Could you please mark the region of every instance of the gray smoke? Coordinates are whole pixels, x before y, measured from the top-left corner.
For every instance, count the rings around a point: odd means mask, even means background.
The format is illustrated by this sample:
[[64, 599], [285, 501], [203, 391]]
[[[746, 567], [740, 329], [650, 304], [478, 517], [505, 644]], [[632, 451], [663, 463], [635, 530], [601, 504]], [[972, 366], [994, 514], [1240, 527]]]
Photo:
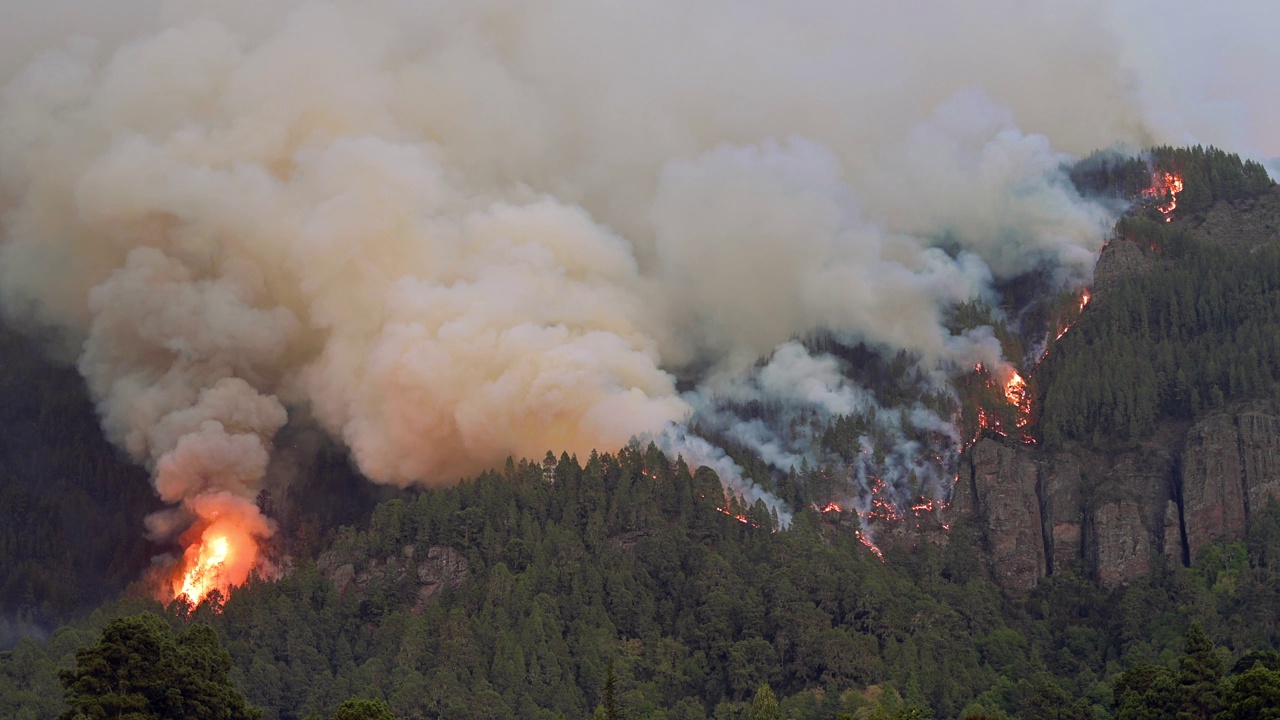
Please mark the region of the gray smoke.
[[[1078, 197], [1059, 169], [1074, 154], [1123, 140], [1143, 145], [1197, 127], [1198, 110], [1176, 129], [1149, 63], [1135, 62], [1110, 3], [997, 0], [928, 9], [865, 2], [700, 0], [691, 4], [538, 0], [534, 3], [257, 0], [95, 3], [7, 0], [0, 56], [0, 300], [11, 321], [59, 329], [96, 399], [108, 437], [153, 470], [158, 492], [178, 510], [152, 519], [153, 532], [167, 534], [211, 513], [243, 516], [242, 531], [260, 539], [272, 530], [254, 505], [277, 434], [292, 408], [305, 408], [374, 481], [398, 485], [451, 483], [512, 456], [618, 447], [637, 434], [672, 435], [696, 409], [782, 468], [807, 451], [768, 430], [717, 415], [712, 394], [754, 393], [821, 413], [873, 412], [885, 436], [903, 435], [902, 467], [921, 454], [905, 438], [923, 427], [947, 434], [947, 420], [914, 408], [882, 408], [821, 357], [802, 357], [788, 341], [818, 330], [892, 354], [905, 350], [936, 383], [959, 367], [1000, 360], [989, 333], [951, 334], [943, 320], [956, 303], [993, 298], [992, 282], [1044, 267], [1063, 288], [1087, 283], [1112, 214]], [[681, 397], [672, 374], [697, 367], [708, 380], [702, 391]], [[720, 463], [717, 454], [684, 435], [688, 455]]]

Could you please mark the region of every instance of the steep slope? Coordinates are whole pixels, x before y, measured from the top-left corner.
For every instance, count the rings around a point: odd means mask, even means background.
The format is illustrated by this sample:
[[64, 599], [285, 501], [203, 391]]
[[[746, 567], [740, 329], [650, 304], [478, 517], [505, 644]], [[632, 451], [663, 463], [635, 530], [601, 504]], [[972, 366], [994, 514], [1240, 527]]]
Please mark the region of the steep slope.
[[102, 437], [94, 409], [75, 370], [49, 362], [29, 340], [0, 325], [0, 462], [0, 648], [9, 645], [14, 638], [8, 631], [22, 632], [53, 625], [96, 606], [122, 589], [145, 568], [154, 549], [140, 534], [143, 517], [158, 506], [145, 472], [121, 457]]
[[1246, 197], [1199, 202], [1194, 212], [1163, 218], [1142, 207], [1119, 222], [1116, 236], [1098, 259], [1093, 303], [1070, 333], [1054, 346], [1037, 373], [1043, 417], [1035, 431], [1042, 443], [1032, 446], [990, 438], [979, 441], [965, 457], [956, 489], [955, 512], [982, 537], [990, 576], [1007, 588], [1028, 589], [1043, 576], [1078, 566], [1105, 585], [1121, 584], [1165, 565], [1194, 563], [1207, 543], [1243, 539], [1253, 516], [1272, 498], [1280, 498], [1280, 409], [1274, 401], [1280, 366], [1280, 189], [1273, 187]]

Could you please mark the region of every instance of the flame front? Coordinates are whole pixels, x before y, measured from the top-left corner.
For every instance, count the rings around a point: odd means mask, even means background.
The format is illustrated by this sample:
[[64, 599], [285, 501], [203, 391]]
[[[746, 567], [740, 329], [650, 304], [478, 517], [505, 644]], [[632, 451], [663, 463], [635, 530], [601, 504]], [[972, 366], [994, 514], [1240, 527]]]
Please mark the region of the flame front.
[[1018, 414], [1016, 424], [1017, 428], [1024, 428], [1030, 423], [1031, 405], [1031, 399], [1028, 394], [1025, 380], [1014, 370], [1009, 380], [1005, 383], [1004, 394], [1009, 403], [1018, 408]]
[[233, 588], [243, 584], [259, 560], [259, 546], [253, 535], [230, 518], [219, 518], [199, 531], [198, 539], [187, 547], [180, 565], [171, 582], [173, 597], [183, 599], [194, 606], [203, 601], [216, 589], [225, 597]]
[[179, 587], [176, 590], [176, 595], [184, 598], [192, 604], [197, 604], [208, 595], [210, 591], [216, 587], [230, 552], [230, 543], [225, 536], [208, 538], [199, 545], [192, 546], [186, 554], [196, 556], [195, 560], [182, 575]]
[[1151, 186], [1141, 192], [1144, 197], [1156, 199], [1161, 202], [1155, 208], [1161, 213], [1167, 216], [1166, 223], [1172, 220], [1171, 213], [1177, 208], [1177, 195], [1185, 188], [1182, 179], [1179, 175], [1168, 172], [1159, 172], [1153, 174]]

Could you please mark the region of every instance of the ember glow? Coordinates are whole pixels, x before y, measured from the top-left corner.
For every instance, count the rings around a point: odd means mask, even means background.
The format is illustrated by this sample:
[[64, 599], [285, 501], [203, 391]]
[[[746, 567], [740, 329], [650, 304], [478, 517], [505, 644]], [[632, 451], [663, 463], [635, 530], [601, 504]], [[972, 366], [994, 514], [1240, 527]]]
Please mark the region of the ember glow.
[[[1054, 339], [1055, 342], [1063, 337], [1075, 324], [1092, 298], [1090, 291], [1086, 289], [1082, 291], [1078, 301], [1078, 309], [1074, 317], [1070, 319], [1063, 324], [1059, 324], [1057, 333]], [[1037, 361], [1037, 365], [1044, 360], [1048, 353], [1051, 345], [1050, 342], [1044, 349]]]
[[[974, 370], [981, 375], [987, 387], [994, 388], [998, 385], [1005, 401], [1017, 409], [1016, 417], [1014, 421], [1015, 428], [1022, 431], [1020, 440], [1024, 443], [1033, 445], [1036, 441], [1029, 431], [1032, 422], [1032, 397], [1024, 378], [1011, 365], [1005, 368], [1009, 374], [1008, 379], [998, 383], [982, 364], [977, 364]], [[984, 432], [992, 432], [1005, 437], [1011, 434], [998, 416], [979, 406], [977, 410], [978, 426], [974, 436], [966, 446], [972, 446]]]
[[1011, 376], [1004, 385], [1004, 393], [1007, 400], [1019, 410], [1016, 424], [1017, 428], [1025, 428], [1030, 424], [1031, 400], [1027, 390], [1026, 382], [1018, 372], [1013, 371]]
[[862, 532], [858, 531], [856, 534], [858, 540], [868, 548], [883, 562], [885, 559], [882, 551]]
[[225, 598], [233, 588], [243, 584], [259, 560], [259, 547], [254, 535], [231, 519], [219, 518], [200, 531], [187, 546], [180, 564], [171, 582], [173, 597], [183, 599], [196, 606], [217, 589]]
[[1153, 199], [1157, 201], [1156, 209], [1166, 216], [1166, 223], [1172, 220], [1171, 213], [1177, 208], [1177, 196], [1184, 188], [1183, 182], [1180, 176], [1169, 172], [1158, 172], [1153, 174], [1152, 185], [1142, 191], [1143, 197]]

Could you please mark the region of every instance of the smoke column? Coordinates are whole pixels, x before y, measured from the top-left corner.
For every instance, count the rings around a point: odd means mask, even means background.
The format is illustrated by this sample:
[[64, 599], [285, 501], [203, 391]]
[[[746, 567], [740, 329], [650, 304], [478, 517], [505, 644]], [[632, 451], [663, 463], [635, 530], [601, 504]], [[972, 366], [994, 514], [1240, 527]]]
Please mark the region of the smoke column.
[[[517, 6], [487, 0], [420, 4], [298, 0], [114, 3], [109, 15], [96, 3], [4, 1], [6, 42], [0, 53], [0, 299], [11, 323], [57, 330], [93, 392], [108, 437], [153, 471], [157, 492], [174, 507], [149, 522], [157, 538], [229, 525], [254, 546], [273, 531], [255, 507], [276, 432], [303, 406], [375, 483], [446, 484], [513, 456], [618, 447], [637, 434], [678, 438], [696, 405], [714, 419], [709, 392], [785, 392], [832, 413], [873, 402], [835, 379], [826, 359], [800, 356], [787, 342], [817, 329], [891, 353], [905, 349], [935, 376], [1000, 357], [988, 334], [952, 335], [943, 324], [947, 307], [993, 296], [993, 282], [1045, 267], [1062, 287], [1086, 283], [1111, 216], [1078, 197], [1059, 169], [1070, 156], [1120, 141], [1144, 144], [1176, 134], [1144, 89], [1106, 3], [993, 1], [921, 10], [861, 3], [702, 0], [689, 4], [544, 0]], [[675, 376], [692, 370], [709, 384], [686, 398], [675, 391]], [[909, 426], [931, 427], [941, 420], [908, 407]], [[774, 358], [756, 377], [749, 371], [758, 356]], [[775, 445], [779, 466], [798, 450]]]

